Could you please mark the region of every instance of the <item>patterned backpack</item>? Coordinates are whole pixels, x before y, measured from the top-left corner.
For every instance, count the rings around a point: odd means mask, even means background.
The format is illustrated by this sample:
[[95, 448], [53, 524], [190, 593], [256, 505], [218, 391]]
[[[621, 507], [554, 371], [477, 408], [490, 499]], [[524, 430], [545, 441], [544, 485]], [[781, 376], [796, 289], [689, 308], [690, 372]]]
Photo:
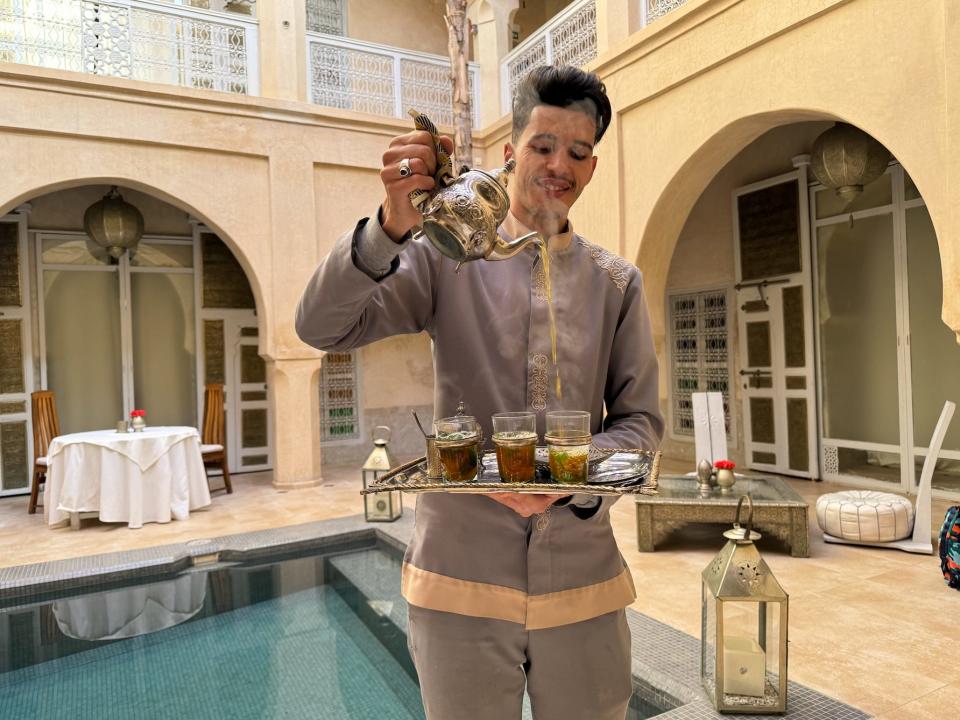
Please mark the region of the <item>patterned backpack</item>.
[[944, 579], [950, 587], [960, 590], [960, 506], [954, 506], [948, 509], [939, 537], [939, 552]]

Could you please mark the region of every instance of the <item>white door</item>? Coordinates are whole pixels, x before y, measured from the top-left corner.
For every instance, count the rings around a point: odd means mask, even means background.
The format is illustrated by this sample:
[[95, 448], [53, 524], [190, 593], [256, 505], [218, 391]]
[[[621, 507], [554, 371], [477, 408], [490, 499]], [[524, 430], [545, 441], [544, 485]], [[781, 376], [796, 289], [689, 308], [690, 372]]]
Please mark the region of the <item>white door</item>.
[[809, 478], [818, 476], [812, 314], [805, 165], [800, 165], [796, 171], [737, 189], [732, 197], [735, 231], [740, 390], [743, 403], [746, 459], [749, 468]]
[[33, 390], [33, 361], [29, 300], [30, 294], [27, 254], [26, 217], [21, 215], [11, 215], [0, 220], [0, 495], [29, 493], [33, 464], [32, 428], [30, 394]]
[[272, 421], [269, 405], [269, 390], [266, 373], [266, 364], [259, 353], [256, 318], [251, 321], [236, 323], [236, 340], [233, 353], [233, 384], [228, 390], [227, 403], [227, 427], [231, 435], [228, 441], [230, 467], [236, 472], [243, 472], [265, 470], [272, 467]]

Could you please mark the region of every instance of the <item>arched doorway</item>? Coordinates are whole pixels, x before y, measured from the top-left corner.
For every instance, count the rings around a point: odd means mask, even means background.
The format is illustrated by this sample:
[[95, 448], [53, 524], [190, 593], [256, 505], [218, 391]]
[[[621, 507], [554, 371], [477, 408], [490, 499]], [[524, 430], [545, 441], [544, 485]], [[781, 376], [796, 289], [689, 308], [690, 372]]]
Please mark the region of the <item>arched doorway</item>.
[[271, 468], [271, 422], [265, 364], [258, 351], [259, 326], [253, 290], [245, 272], [225, 242], [200, 220], [147, 192], [120, 186], [123, 197], [144, 215], [145, 233], [136, 250], [114, 259], [90, 242], [83, 230], [83, 211], [107, 193], [110, 185], [86, 184], [37, 195], [0, 220], [0, 244], [5, 262], [0, 303], [5, 335], [1, 374], [10, 379], [0, 385], [0, 431], [1, 494], [25, 493], [32, 463], [29, 393], [40, 388], [55, 392], [62, 433], [113, 427], [134, 408], [146, 410], [150, 425], [199, 425], [204, 383], [220, 382], [226, 384], [229, 461], [236, 472]]
[[[708, 390], [722, 391], [727, 399], [729, 452], [743, 467], [908, 491], [914, 488], [930, 437], [944, 399], [960, 399], [960, 349], [951, 330], [940, 319], [943, 302], [943, 279], [936, 233], [926, 204], [905, 168], [894, 160], [884, 175], [848, 204], [806, 174], [804, 156], [831, 119], [787, 123], [767, 130], [737, 151], [709, 181], [684, 222], [671, 259], [663, 298], [665, 333], [663, 368], [666, 378], [669, 427], [664, 448], [671, 454], [693, 458], [690, 392]], [[935, 492], [960, 493], [960, 427], [949, 432], [934, 480]]]

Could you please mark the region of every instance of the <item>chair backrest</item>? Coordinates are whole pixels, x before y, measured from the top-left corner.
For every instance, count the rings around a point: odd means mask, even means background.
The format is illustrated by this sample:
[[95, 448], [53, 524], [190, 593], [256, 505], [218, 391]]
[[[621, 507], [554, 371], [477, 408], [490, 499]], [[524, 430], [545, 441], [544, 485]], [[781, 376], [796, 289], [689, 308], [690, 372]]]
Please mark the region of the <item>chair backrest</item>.
[[955, 402], [945, 401], [938, 421], [935, 427], [922, 469], [917, 489], [913, 535], [913, 540], [925, 543], [929, 543], [931, 539], [931, 492], [932, 478], [944, 438], [956, 408]]
[[52, 440], [60, 434], [60, 430], [53, 391], [44, 390], [31, 393], [32, 420], [33, 428], [34, 452], [35, 458], [45, 456]]
[[204, 397], [204, 409], [201, 433], [201, 443], [206, 444], [218, 444], [226, 447], [224, 392], [224, 385], [219, 383], [205, 384]]
[[712, 464], [718, 460], [727, 459], [727, 442], [722, 392], [693, 392], [692, 397], [695, 439], [696, 462], [706, 459]]

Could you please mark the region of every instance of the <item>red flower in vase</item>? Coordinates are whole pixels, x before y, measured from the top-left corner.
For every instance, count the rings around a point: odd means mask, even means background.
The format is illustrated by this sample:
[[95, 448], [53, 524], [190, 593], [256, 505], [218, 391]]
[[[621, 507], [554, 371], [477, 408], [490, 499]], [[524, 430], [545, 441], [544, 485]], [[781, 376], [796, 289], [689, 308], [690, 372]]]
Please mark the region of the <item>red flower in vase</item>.
[[732, 471], [735, 467], [735, 463], [729, 460], [719, 460], [714, 463], [715, 468], [719, 470], [730, 470]]
[[130, 417], [133, 418], [140, 417], [142, 418], [146, 416], [145, 410], [135, 409], [130, 412]]

